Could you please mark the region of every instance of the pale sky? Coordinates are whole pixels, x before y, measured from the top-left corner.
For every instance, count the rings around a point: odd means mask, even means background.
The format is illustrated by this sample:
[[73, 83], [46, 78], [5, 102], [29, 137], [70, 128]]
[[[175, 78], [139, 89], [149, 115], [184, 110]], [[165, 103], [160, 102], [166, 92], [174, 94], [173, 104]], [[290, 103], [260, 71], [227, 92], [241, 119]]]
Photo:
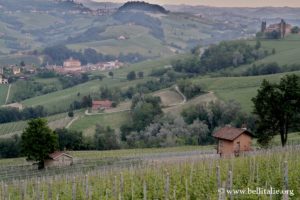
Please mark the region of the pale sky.
[[[300, 7], [300, 0], [143, 0], [150, 3], [163, 4], [180, 4], [201, 5], [216, 6], [221, 7], [261, 7], [265, 6], [282, 7], [286, 6], [291, 7]], [[127, 1], [121, 0], [106, 0], [106, 2], [115, 2], [124, 3]], [[97, 1], [101, 2], [101, 0], [95, 0], [93, 1]]]

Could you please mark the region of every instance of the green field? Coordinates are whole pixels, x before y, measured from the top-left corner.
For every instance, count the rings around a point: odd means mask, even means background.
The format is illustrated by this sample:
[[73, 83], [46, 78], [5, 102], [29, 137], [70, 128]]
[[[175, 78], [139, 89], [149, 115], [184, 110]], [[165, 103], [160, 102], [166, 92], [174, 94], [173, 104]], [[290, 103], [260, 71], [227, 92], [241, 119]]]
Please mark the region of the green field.
[[207, 78], [198, 78], [193, 80], [196, 82], [202, 84], [205, 89], [209, 91], [213, 91], [217, 97], [221, 99], [226, 101], [230, 100], [234, 100], [240, 103], [244, 111], [251, 112], [252, 110], [252, 105], [251, 98], [255, 97], [257, 93], [257, 89], [259, 88], [261, 84], [264, 79], [268, 80], [272, 82], [279, 82], [281, 78], [288, 74], [294, 74], [300, 75], [299, 70], [298, 72], [280, 73], [280, 74], [260, 76], [242, 77], [229, 77]]
[[[258, 65], [263, 63], [267, 63], [276, 62], [281, 66], [285, 65], [298, 64], [300, 63], [300, 59], [299, 55], [300, 53], [300, 35], [290, 35], [285, 38], [286, 39], [278, 40], [261, 40], [261, 45], [263, 49], [267, 50], [270, 54], [274, 48], [277, 52], [273, 55], [270, 55], [264, 58], [253, 63], [254, 64]], [[251, 64], [249, 65], [243, 65], [239, 67], [232, 69], [228, 69], [233, 73], [238, 73], [243, 72], [247, 69], [253, 65]], [[250, 45], [254, 46], [257, 42], [252, 40], [253, 41], [247, 41]]]
[[116, 129], [127, 122], [130, 117], [129, 118], [130, 114], [129, 112], [120, 112], [116, 113], [110, 113], [97, 115], [89, 116], [83, 116], [79, 118], [76, 122], [71, 125], [70, 129], [73, 130], [79, 131], [83, 131], [84, 135], [88, 135], [90, 136], [94, 135], [96, 126], [97, 124], [105, 127], [109, 126], [114, 129]]
[[1, 85], [0, 83], [0, 106], [4, 104], [5, 104], [6, 96], [7, 98], [8, 85]]
[[[147, 80], [147, 78], [133, 81], [126, 81], [115, 79], [106, 78], [102, 81], [98, 80], [95, 80], [66, 89], [57, 91], [52, 93], [28, 99], [21, 102], [23, 104], [27, 106], [33, 106], [42, 105], [51, 113], [55, 112], [64, 111], [69, 108], [69, 106], [72, 102], [76, 100], [80, 101], [84, 95], [99, 93], [101, 86], [116, 87], [126, 88]], [[78, 97], [78, 93], [80, 94]]]

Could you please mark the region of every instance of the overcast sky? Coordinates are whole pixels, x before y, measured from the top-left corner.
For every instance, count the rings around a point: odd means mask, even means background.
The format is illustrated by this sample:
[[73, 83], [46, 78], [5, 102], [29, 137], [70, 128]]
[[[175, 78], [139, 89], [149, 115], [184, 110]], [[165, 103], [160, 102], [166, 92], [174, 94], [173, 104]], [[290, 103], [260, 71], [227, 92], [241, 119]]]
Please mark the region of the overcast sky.
[[[201, 5], [217, 6], [221, 7], [257, 7], [268, 6], [281, 7], [285, 6], [294, 7], [300, 7], [300, 0], [144, 0], [151, 3], [162, 4], [180, 4]], [[105, 0], [108, 2], [119, 2], [123, 3], [127, 1], [121, 0]], [[101, 2], [101, 0], [95, 0], [93, 1], [97, 1]]]

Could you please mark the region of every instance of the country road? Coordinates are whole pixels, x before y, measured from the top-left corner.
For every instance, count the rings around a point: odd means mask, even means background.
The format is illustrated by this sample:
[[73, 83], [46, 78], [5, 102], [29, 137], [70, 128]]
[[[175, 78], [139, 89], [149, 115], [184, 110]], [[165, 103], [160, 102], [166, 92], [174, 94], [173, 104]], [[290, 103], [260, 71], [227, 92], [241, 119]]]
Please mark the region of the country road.
[[6, 98], [5, 103], [6, 105], [9, 99], [11, 87], [11, 84], [9, 84], [9, 86]]

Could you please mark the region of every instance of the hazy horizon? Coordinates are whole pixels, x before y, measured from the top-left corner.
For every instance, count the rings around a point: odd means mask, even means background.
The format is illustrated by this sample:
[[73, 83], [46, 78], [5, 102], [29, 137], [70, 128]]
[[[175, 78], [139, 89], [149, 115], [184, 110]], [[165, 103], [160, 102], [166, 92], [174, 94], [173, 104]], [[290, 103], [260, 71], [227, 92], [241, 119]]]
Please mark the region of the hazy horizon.
[[[232, 0], [175, 0], [177, 1], [171, 0], [145, 0], [146, 2], [159, 4], [163, 5], [164, 4], [176, 4], [197, 5], [201, 5], [219, 7], [300, 7], [300, 1], [298, 0], [288, 0], [284, 1], [280, 0]], [[103, 2], [112, 2], [123, 3], [128, 2], [125, 0], [104, 0], [106, 1], [98, 0], [94, 0], [92, 1]]]

